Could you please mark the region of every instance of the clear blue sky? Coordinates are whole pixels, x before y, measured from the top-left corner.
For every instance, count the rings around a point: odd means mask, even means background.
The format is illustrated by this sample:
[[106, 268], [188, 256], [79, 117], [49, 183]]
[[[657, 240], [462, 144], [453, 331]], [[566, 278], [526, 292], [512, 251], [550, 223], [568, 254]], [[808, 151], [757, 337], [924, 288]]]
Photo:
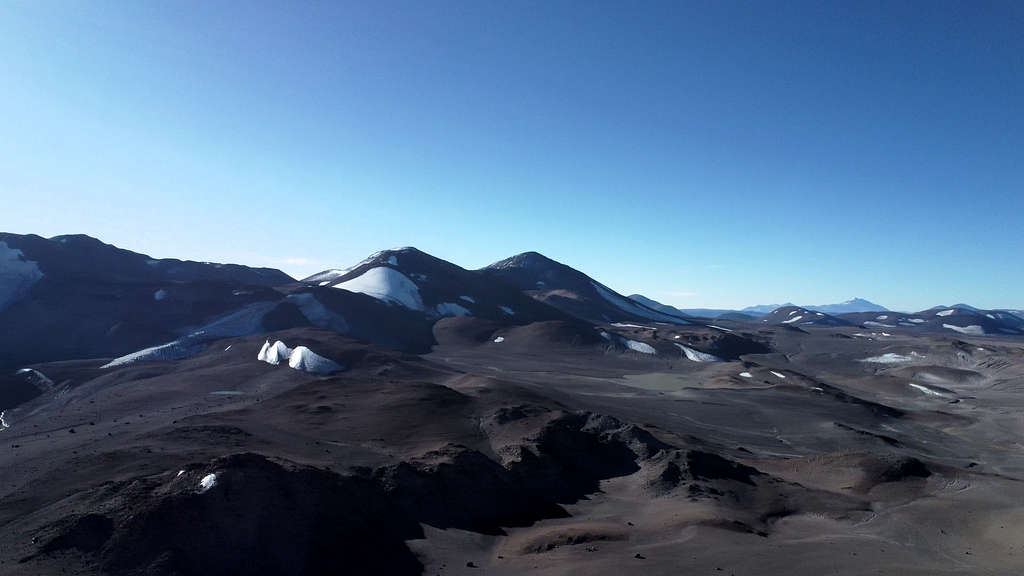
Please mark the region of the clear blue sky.
[[78, 232], [155, 256], [273, 265], [297, 276], [352, 263], [381, 248], [411, 245], [471, 268], [532, 248], [574, 266], [625, 293], [638, 292], [684, 308], [788, 301], [815, 304], [862, 296], [893, 308], [916, 309], [949, 302], [1024, 308], [1024, 3], [756, 2], [373, 2], [4, 2], [0, 9], [0, 230], [47, 235]]

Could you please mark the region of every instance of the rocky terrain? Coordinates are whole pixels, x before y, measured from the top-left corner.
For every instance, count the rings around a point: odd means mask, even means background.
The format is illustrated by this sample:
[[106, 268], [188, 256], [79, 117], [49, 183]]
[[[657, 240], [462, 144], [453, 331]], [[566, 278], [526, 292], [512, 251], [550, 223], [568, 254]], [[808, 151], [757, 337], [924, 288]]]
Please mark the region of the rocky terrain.
[[[187, 322], [169, 321], [127, 351], [116, 346], [4, 358], [0, 393], [0, 574], [208, 575], [213, 574], [620, 574], [631, 569], [652, 574], [1014, 574], [1024, 569], [1022, 546], [1024, 340], [1013, 334], [877, 326], [799, 308], [776, 310], [777, 321], [662, 317], [654, 308], [619, 306], [618, 294], [537, 254], [475, 272], [405, 249], [382, 252], [350, 270], [259, 286], [251, 277], [181, 280], [127, 278], [109, 284], [190, 291], [206, 281], [249, 286], [259, 298], [229, 307], [230, 297]], [[3, 312], [51, 306], [43, 280], [28, 271]], [[21, 248], [14, 268], [25, 271], [31, 250]], [[44, 256], [34, 256], [43, 275], [57, 276]], [[145, 308], [128, 294], [117, 301]], [[83, 321], [101, 326], [99, 313]]]

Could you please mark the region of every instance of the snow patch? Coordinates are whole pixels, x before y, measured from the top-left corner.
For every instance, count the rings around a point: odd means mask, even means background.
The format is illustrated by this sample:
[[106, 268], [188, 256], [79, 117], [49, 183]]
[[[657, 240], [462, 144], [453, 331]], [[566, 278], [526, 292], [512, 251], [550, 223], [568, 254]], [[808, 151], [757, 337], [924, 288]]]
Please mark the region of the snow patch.
[[922, 392], [927, 395], [941, 397], [946, 397], [947, 395], [939, 392], [926, 386], [913, 383], [909, 383], [909, 386], [913, 388]]
[[16, 374], [24, 377], [32, 384], [39, 388], [52, 389], [55, 387], [55, 383], [41, 372], [31, 368], [24, 368], [17, 370]]
[[937, 316], [946, 317], [954, 314], [955, 313], [955, 309], [947, 309], [949, 310], [944, 310], [936, 313]]
[[887, 353], [882, 355], [868, 358], [861, 360], [861, 362], [878, 363], [885, 364], [907, 362], [912, 361], [912, 357], [894, 353]]
[[4, 418], [5, 412], [6, 411], [0, 411], [0, 430], [8, 429], [10, 427]]
[[216, 485], [217, 479], [217, 475], [213, 473], [208, 474], [201, 479], [198, 484], [200, 493], [206, 492], [207, 491]]
[[474, 298], [472, 297], [463, 295], [459, 297], [460, 299], [470, 303], [475, 304], [476, 302]]
[[278, 301], [254, 303], [220, 317], [182, 337], [171, 342], [143, 349], [114, 359], [101, 367], [104, 369], [117, 367], [142, 361], [163, 360], [176, 360], [188, 357], [199, 351], [211, 340], [253, 334], [262, 330], [262, 318], [280, 303]]
[[195, 351], [195, 347], [189, 345], [189, 343], [179, 340], [168, 343], [143, 349], [114, 359], [100, 367], [104, 369], [118, 367], [141, 361], [166, 360], [176, 360], [186, 357]]
[[797, 316], [792, 318], [790, 318], [782, 322], [784, 324], [788, 324], [796, 322], [803, 318], [802, 314], [801, 316]]
[[495, 343], [501, 343], [505, 341], [505, 338], [501, 336], [497, 336], [493, 341]]
[[715, 329], [726, 332], [732, 332], [732, 330], [730, 329], [714, 325], [708, 325], [709, 328]]
[[290, 294], [285, 299], [295, 304], [310, 323], [316, 327], [328, 329], [338, 332], [347, 332], [349, 328], [343, 316], [328, 309], [311, 293]]
[[168, 294], [165, 289], [159, 289], [153, 293], [153, 297], [155, 301], [160, 301], [165, 300]]
[[327, 358], [321, 356], [313, 352], [308, 348], [304, 346], [297, 346], [291, 353], [288, 363], [289, 367], [309, 373], [320, 374], [327, 374], [340, 371], [342, 368], [339, 364]]
[[279, 340], [272, 344], [267, 340], [258, 354], [257, 359], [268, 364], [279, 365], [282, 361], [286, 361], [291, 357], [292, 350]]
[[876, 327], [882, 327], [889, 328], [896, 327], [895, 325], [887, 324], [879, 322], [871, 321], [865, 321], [863, 326]]
[[783, 379], [784, 379], [787, 377], [783, 374], [775, 371], [771, 371], [769, 372], [778, 378]]
[[740, 375], [738, 376], [745, 378], [752, 378], [752, 374], [749, 372], [742, 372], [738, 374]]
[[621, 323], [617, 322], [610, 325], [621, 328], [625, 328], [648, 329], [654, 329], [654, 328], [646, 326], [634, 324], [626, 323]]
[[441, 302], [436, 307], [437, 313], [443, 316], [470, 316], [471, 312], [467, 309], [459, 304], [447, 302]]
[[290, 349], [281, 341], [275, 341], [272, 345], [267, 339], [256, 359], [270, 364], [278, 365], [286, 360], [289, 367], [298, 370], [318, 374], [327, 374], [343, 370], [342, 366], [332, 360], [321, 356], [311, 351], [308, 347], [298, 346], [294, 349]]
[[949, 329], [962, 334], [971, 335], [976, 335], [978, 336], [987, 334], [986, 333], [981, 325], [971, 325], [963, 327], [947, 324], [943, 324], [943, 328]]
[[513, 316], [517, 313], [511, 308], [507, 306], [499, 306], [502, 312], [506, 314], [506, 315]]
[[912, 318], [907, 320], [911, 323], [918, 324], [924, 323], [927, 321], [926, 320], [918, 318]]
[[722, 360], [714, 355], [696, 350], [678, 343], [672, 343], [676, 346], [683, 352], [687, 359], [696, 362], [718, 362]]
[[203, 338], [208, 339], [233, 337], [257, 333], [262, 331], [262, 322], [264, 316], [280, 303], [272, 300], [271, 302], [257, 302], [246, 306], [238, 310], [219, 317], [189, 334], [189, 338]]
[[383, 301], [391, 303], [396, 303], [410, 309], [424, 311], [424, 306], [417, 285], [402, 273], [392, 268], [379, 266], [370, 269], [357, 277], [335, 285], [334, 288], [344, 289], [351, 292], [362, 293]]
[[649, 344], [633, 340], [626, 340], [626, 345], [629, 349], [640, 353], [653, 355], [657, 353], [655, 349]]

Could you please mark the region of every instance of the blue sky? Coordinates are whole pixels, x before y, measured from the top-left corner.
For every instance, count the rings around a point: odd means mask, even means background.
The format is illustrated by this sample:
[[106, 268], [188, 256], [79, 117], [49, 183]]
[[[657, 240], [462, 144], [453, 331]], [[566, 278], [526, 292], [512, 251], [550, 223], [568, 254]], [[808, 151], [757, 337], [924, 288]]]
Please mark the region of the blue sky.
[[1018, 3], [795, 2], [278, 2], [5, 2], [0, 9], [0, 201], [0, 230], [45, 235], [84, 233], [155, 256], [276, 266], [297, 276], [354, 262], [381, 248], [412, 245], [467, 267], [478, 267], [520, 251], [537, 250], [576, 267], [624, 293], [638, 292], [681, 307], [744, 305], [786, 301], [817, 304], [860, 296], [900, 310], [964, 300], [982, 307], [1024, 307], [1024, 8]]

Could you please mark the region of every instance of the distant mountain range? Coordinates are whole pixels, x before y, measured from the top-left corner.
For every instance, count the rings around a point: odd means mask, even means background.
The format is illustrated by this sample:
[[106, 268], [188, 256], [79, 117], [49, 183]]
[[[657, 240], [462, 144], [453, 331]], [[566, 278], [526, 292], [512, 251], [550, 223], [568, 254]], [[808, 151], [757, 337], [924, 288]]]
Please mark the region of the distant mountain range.
[[144, 360], [169, 360], [189, 356], [213, 340], [305, 326], [328, 329], [383, 346], [418, 353], [429, 351], [435, 342], [433, 328], [439, 319], [451, 317], [471, 317], [501, 326], [519, 326], [540, 322], [562, 322], [570, 334], [597, 335], [592, 325], [631, 322], [689, 323], [679, 315], [661, 312], [631, 300], [581, 272], [531, 251], [470, 271], [410, 247], [379, 252], [350, 268], [328, 270], [298, 281], [278, 270], [237, 265], [152, 258], [80, 235], [45, 238], [33, 235], [0, 234], [0, 351], [0, 369], [68, 358], [111, 358], [116, 365]]
[[[834, 315], [848, 313], [871, 312], [885, 312], [889, 310], [882, 306], [861, 298], [855, 298], [850, 300], [835, 304], [811, 305], [798, 306], [808, 310]], [[775, 305], [758, 305], [742, 309], [741, 312], [755, 314], [767, 314], [779, 308], [797, 306], [797, 305], [790, 303]]]
[[[628, 297], [646, 306], [666, 313], [708, 318], [717, 318], [727, 316], [741, 320], [746, 317], [753, 318], [759, 318], [781, 308], [797, 307], [797, 305], [790, 303], [749, 306], [740, 310], [699, 308], [693, 309], [682, 309], [661, 303], [639, 294], [634, 294]], [[798, 307], [817, 312], [833, 315], [863, 312], [884, 312], [889, 310], [862, 298], [855, 298], [841, 303]]]
[[730, 316], [740, 320], [746, 319], [750, 320], [755, 319], [761, 315], [742, 313], [738, 311], [730, 309], [721, 309], [699, 308], [682, 309], [664, 304], [639, 294], [632, 294], [629, 298], [650, 308], [668, 314], [702, 318], [717, 318], [725, 316]]
[[769, 324], [796, 327], [809, 326], [849, 326], [854, 325], [850, 321], [816, 310], [791, 305], [778, 308], [762, 318], [760, 322]]
[[949, 307], [940, 306], [910, 314], [890, 312], [882, 314], [872, 312], [845, 314], [841, 316], [844, 320], [872, 329], [894, 329], [913, 328], [919, 330], [931, 330], [977, 336], [993, 334], [1024, 334], [1024, 316], [1012, 311], [1002, 310], [984, 310], [962, 304]]
[[497, 329], [550, 323], [544, 330], [567, 340], [588, 341], [597, 335], [616, 346], [615, 330], [709, 323], [704, 318], [750, 325], [822, 326], [950, 331], [968, 335], [1024, 333], [1024, 319], [1017, 310], [981, 310], [965, 304], [930, 309], [914, 314], [895, 313], [862, 298], [821, 306], [755, 306], [739, 311], [719, 309], [679, 309], [636, 294], [626, 297], [582, 272], [536, 252], [524, 252], [477, 270], [465, 269], [410, 247], [379, 252], [348, 268], [327, 270], [298, 281], [277, 270], [236, 265], [151, 258], [83, 235], [49, 237], [0, 233], [0, 351], [0, 369], [62, 359], [107, 358], [112, 364], [187, 357], [217, 339], [309, 326], [326, 329], [390, 348], [417, 353], [428, 352], [437, 341], [437, 325], [443, 320], [465, 318], [487, 335]]

